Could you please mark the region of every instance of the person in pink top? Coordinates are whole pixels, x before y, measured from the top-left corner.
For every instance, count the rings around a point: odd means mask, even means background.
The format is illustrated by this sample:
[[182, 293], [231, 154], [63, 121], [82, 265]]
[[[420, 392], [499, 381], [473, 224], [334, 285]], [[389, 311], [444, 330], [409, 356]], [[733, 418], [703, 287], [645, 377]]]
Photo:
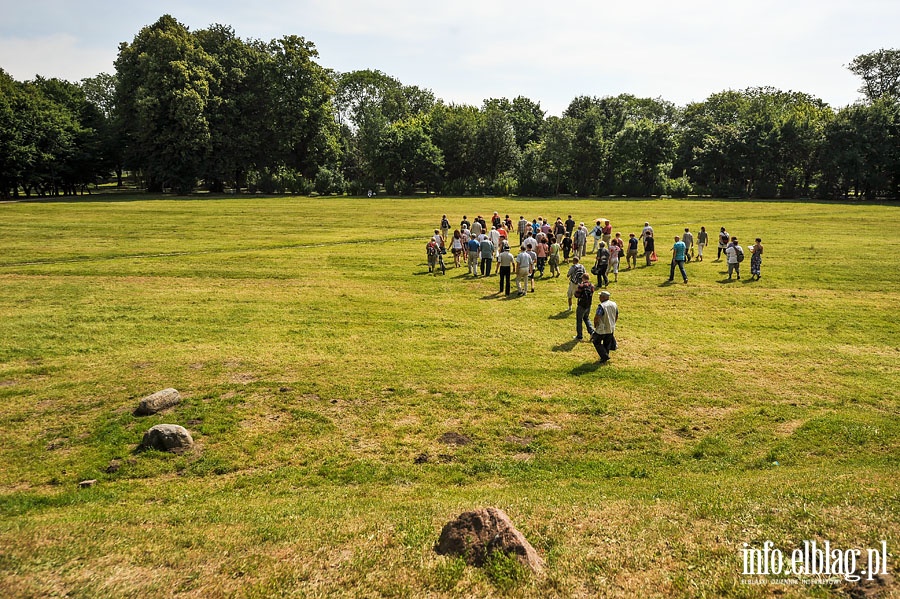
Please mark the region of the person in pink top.
[[619, 259], [623, 249], [619, 244], [621, 240], [613, 239], [608, 248], [610, 253], [608, 268], [614, 275], [614, 282], [617, 282], [619, 266]]
[[541, 239], [538, 243], [535, 252], [537, 256], [537, 269], [540, 273], [542, 279], [549, 254], [549, 247], [545, 239]]

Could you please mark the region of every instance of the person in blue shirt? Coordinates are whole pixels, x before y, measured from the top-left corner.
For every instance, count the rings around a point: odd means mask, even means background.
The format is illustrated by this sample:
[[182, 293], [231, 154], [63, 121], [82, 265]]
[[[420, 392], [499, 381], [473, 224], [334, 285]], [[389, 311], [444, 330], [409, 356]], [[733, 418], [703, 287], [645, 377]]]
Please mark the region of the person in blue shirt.
[[468, 242], [468, 260], [469, 272], [474, 276], [478, 276], [478, 263], [480, 244], [478, 240], [473, 235]]
[[671, 264], [669, 282], [674, 281], [675, 266], [677, 265], [683, 278], [685, 284], [689, 281], [684, 268], [684, 264], [686, 259], [686, 246], [684, 242], [680, 240], [680, 236], [675, 236], [675, 242], [672, 248], [673, 258]]

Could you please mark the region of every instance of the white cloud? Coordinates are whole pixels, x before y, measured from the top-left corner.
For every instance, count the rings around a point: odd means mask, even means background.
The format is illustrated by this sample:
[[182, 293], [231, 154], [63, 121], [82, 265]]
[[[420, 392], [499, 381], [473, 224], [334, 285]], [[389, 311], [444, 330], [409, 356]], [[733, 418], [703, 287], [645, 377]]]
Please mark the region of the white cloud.
[[55, 34], [49, 36], [26, 39], [0, 39], [0, 66], [16, 80], [29, 80], [38, 75], [48, 78], [55, 77], [72, 81], [79, 81], [83, 78], [91, 77], [103, 72], [114, 73], [113, 62], [117, 55], [117, 47], [105, 48], [84, 47], [75, 36], [68, 34]]

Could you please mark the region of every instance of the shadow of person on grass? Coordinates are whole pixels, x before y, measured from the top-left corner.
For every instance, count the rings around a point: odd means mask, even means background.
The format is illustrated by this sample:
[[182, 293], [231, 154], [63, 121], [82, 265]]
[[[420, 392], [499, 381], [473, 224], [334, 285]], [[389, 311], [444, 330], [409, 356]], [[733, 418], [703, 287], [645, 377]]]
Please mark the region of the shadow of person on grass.
[[599, 369], [606, 366], [608, 362], [602, 364], [598, 361], [595, 361], [583, 364], [572, 369], [570, 372], [573, 376], [579, 376], [597, 371]]
[[548, 319], [555, 320], [564, 320], [571, 316], [573, 312], [571, 309], [567, 309], [560, 312], [554, 315], [548, 316]]
[[573, 338], [565, 342], [552, 347], [552, 352], [568, 352], [573, 350], [579, 343], [578, 339]]

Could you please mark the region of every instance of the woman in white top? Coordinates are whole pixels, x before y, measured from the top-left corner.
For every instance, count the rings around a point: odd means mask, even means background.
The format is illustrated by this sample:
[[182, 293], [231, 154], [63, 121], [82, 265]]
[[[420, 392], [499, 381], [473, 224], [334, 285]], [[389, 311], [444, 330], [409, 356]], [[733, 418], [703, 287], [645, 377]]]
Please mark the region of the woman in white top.
[[451, 243], [451, 251], [453, 255], [456, 268], [460, 266], [460, 257], [462, 253], [463, 249], [461, 235], [459, 230], [454, 230], [453, 237]]

